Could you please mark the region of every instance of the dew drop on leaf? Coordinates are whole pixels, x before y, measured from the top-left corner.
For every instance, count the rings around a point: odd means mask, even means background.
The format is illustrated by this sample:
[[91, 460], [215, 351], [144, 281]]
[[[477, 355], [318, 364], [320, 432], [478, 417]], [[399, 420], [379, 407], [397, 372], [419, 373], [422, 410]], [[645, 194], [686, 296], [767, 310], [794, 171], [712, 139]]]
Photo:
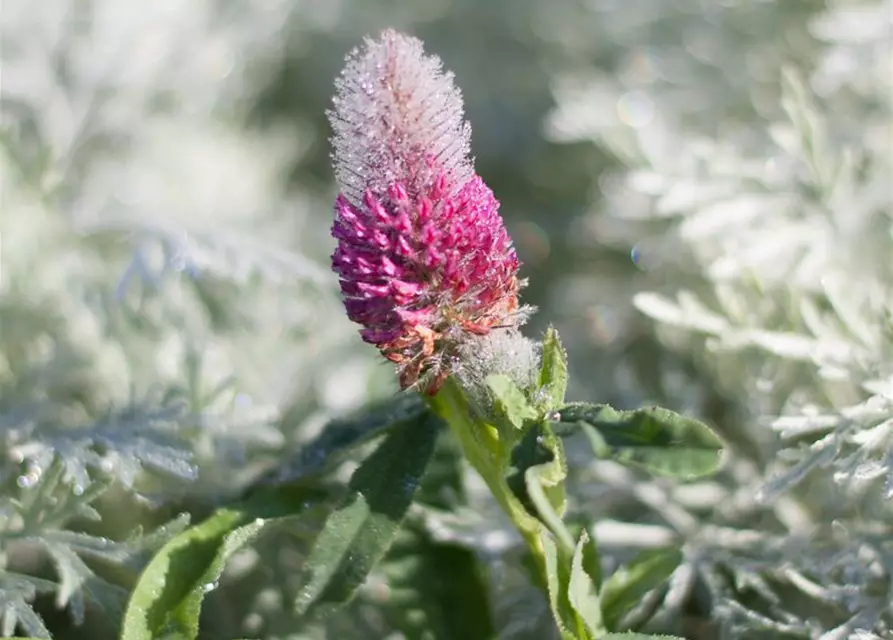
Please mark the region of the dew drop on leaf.
[[218, 582], [214, 581], [215, 582], [210, 582], [202, 585], [201, 589], [202, 593], [208, 593], [214, 590], [219, 586]]

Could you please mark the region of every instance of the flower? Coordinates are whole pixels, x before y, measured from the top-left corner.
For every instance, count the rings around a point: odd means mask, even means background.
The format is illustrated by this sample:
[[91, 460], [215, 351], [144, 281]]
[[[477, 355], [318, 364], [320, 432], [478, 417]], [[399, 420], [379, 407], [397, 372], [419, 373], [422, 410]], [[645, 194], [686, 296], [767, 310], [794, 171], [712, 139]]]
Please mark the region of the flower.
[[487, 334], [492, 328], [518, 324], [519, 261], [498, 212], [499, 202], [477, 174], [469, 157], [470, 127], [464, 118], [461, 94], [437, 57], [424, 55], [421, 41], [388, 29], [378, 40], [366, 39], [364, 47], [351, 53], [336, 86], [335, 108], [327, 113], [333, 126], [334, 168], [339, 187], [332, 232], [338, 243], [332, 258], [349, 318], [363, 326], [361, 337], [398, 365], [401, 388], [418, 386], [433, 394], [455, 367], [459, 349], [471, 336]]

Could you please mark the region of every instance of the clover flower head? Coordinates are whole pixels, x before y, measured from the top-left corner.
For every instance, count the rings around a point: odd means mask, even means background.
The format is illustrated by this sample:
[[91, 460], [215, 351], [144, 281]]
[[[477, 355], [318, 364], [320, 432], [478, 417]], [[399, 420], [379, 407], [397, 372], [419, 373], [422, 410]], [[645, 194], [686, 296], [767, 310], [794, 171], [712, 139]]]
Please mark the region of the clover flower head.
[[333, 161], [339, 189], [332, 232], [338, 243], [332, 258], [349, 318], [363, 327], [360, 335], [399, 367], [401, 388], [419, 387], [433, 394], [455, 367], [461, 348], [473, 336], [487, 334], [492, 328], [518, 325], [519, 261], [499, 214], [495, 196], [476, 173], [469, 154], [471, 130], [464, 118], [461, 94], [437, 57], [425, 55], [421, 41], [388, 29], [376, 40], [367, 37], [363, 47], [352, 52], [337, 83], [333, 109], [327, 113], [333, 128]]

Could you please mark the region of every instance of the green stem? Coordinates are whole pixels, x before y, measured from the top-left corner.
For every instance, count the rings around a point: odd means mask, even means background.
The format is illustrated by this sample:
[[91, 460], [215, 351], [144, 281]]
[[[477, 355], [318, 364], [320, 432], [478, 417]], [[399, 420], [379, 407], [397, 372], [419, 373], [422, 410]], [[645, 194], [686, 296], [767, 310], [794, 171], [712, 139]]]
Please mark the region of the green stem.
[[540, 537], [542, 526], [538, 520], [530, 515], [512, 491], [505, 478], [511, 454], [509, 445], [500, 439], [496, 426], [474, 417], [464, 391], [451, 376], [435, 397], [428, 397], [429, 404], [436, 413], [447, 422], [459, 441], [466, 457], [488, 486], [493, 496], [513, 522], [529, 547], [544, 587], [548, 584], [546, 569], [545, 554]]

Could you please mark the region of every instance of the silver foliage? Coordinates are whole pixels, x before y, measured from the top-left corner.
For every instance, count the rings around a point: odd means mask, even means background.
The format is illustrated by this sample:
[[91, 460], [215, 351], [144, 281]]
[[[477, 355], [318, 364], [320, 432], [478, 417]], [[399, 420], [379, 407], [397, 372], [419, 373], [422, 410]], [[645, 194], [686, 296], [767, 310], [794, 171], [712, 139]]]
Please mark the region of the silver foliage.
[[[659, 337], [673, 349], [692, 352], [717, 383], [746, 407], [741, 423], [722, 426], [730, 440], [757, 442], [757, 454], [742, 448], [731, 463], [737, 486], [720, 517], [732, 532], [770, 514], [781, 530], [753, 532], [760, 544], [739, 549], [710, 525], [693, 519], [689, 531], [675, 527], [691, 546], [691, 563], [705, 584], [729, 638], [749, 633], [818, 638], [887, 637], [893, 624], [889, 541], [875, 535], [888, 519], [893, 491], [893, 223], [893, 139], [893, 75], [890, 70], [893, 4], [882, 2], [834, 2], [807, 24], [801, 37], [815, 39], [811, 68], [787, 64], [800, 53], [792, 49], [747, 54], [746, 71], [727, 57], [735, 52], [715, 38], [685, 43], [695, 59], [679, 60], [676, 41], [658, 44], [642, 59], [620, 66], [617, 76], [580, 72], [561, 77], [554, 87], [558, 105], [547, 121], [548, 135], [564, 142], [591, 140], [616, 154], [625, 167], [602, 180], [604, 212], [591, 227], [603, 241], [630, 248], [632, 259], [651, 279], [634, 298], [636, 308], [656, 321]], [[710, 122], [714, 110], [700, 107], [723, 99], [720, 90], [744, 95], [760, 118]], [[718, 24], [744, 10], [744, 3], [730, 3], [712, 16]], [[685, 73], [701, 63], [714, 69], [713, 83]]]
[[[0, 635], [50, 636], [33, 603], [44, 593], [92, 638], [91, 611], [104, 610], [117, 625], [128, 595], [119, 578], [144, 566], [146, 555], [187, 524], [181, 520], [143, 536], [141, 528], [158, 526], [152, 510], [241, 492], [246, 482], [267, 467], [302, 424], [281, 423], [290, 405], [308, 405], [318, 418], [363, 401], [373, 364], [366, 353], [336, 360], [331, 355], [353, 331], [341, 318], [333, 283], [316, 240], [326, 234], [304, 224], [326, 196], [307, 191], [287, 198], [282, 187], [285, 158], [307, 147], [309, 135], [293, 130], [277, 134], [247, 133], [243, 122], [266, 77], [255, 63], [284, 46], [285, 3], [167, 3], [144, 5], [52, 0], [40, 3], [10, 1], [3, 5], [0, 160], [0, 477], [4, 494], [0, 519]], [[343, 390], [332, 382], [353, 375], [361, 384]], [[117, 582], [96, 565], [118, 565]], [[316, 361], [312, 381], [303, 368]]]

